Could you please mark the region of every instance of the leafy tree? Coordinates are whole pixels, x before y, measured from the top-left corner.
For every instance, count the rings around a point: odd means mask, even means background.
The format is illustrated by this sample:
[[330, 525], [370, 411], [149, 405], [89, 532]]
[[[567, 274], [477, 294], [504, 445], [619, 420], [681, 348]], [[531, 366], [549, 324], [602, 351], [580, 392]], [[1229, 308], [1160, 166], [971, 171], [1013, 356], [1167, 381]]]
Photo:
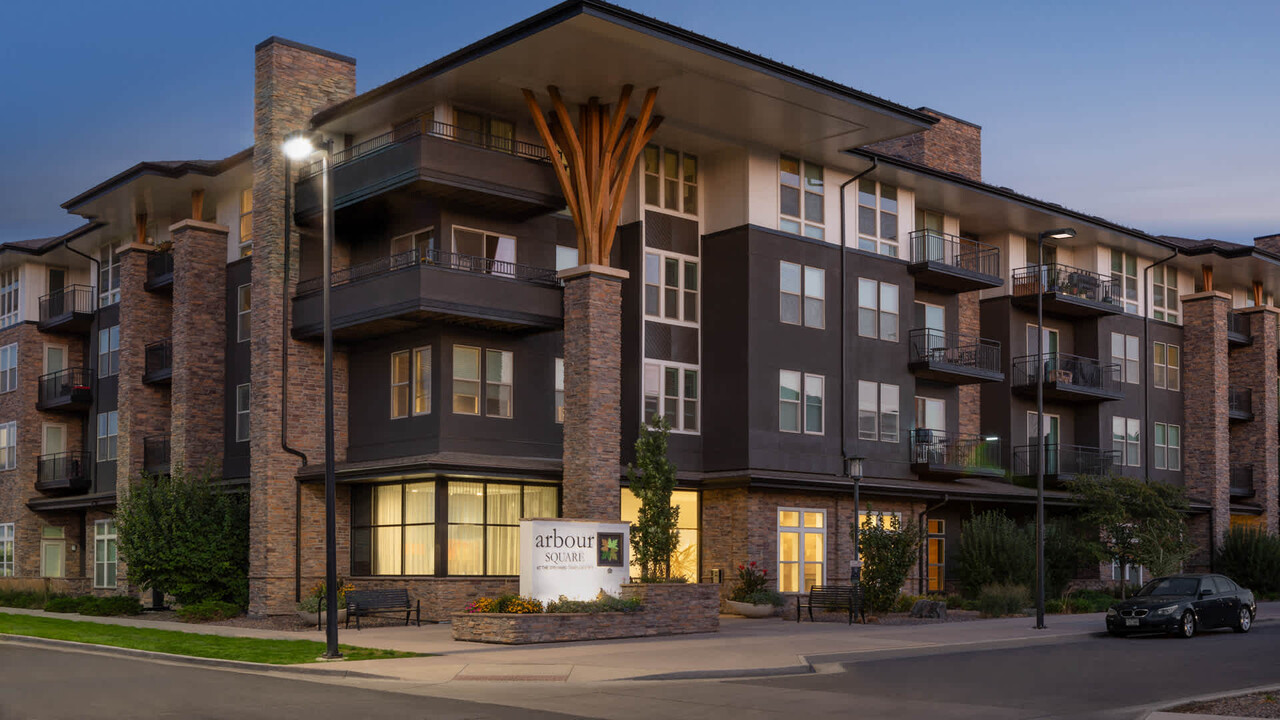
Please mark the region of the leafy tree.
[[957, 551], [956, 570], [966, 594], [970, 597], [977, 597], [982, 588], [989, 585], [1010, 585], [1033, 586], [1035, 581], [1035, 548], [1034, 529], [1019, 528], [1016, 522], [997, 509], [974, 516], [964, 522]]
[[636, 463], [628, 466], [629, 489], [641, 501], [637, 521], [632, 525], [631, 542], [634, 558], [641, 569], [641, 582], [662, 582], [672, 579], [672, 556], [677, 551], [679, 538], [678, 524], [679, 508], [672, 505], [671, 499], [676, 483], [676, 468], [667, 458], [668, 437], [671, 425], [665, 419], [655, 415], [653, 422], [642, 428], [635, 444]]
[[179, 468], [169, 477], [146, 476], [130, 483], [128, 491], [119, 497], [116, 513], [120, 557], [127, 563], [130, 581], [172, 594], [184, 605], [213, 600], [230, 602], [244, 608], [248, 600], [249, 509], [246, 494], [226, 491], [214, 486], [208, 473], [190, 474]]
[[1257, 527], [1238, 526], [1230, 528], [1218, 550], [1215, 568], [1243, 586], [1261, 594], [1270, 595], [1280, 593], [1280, 538]]
[[859, 540], [860, 553], [863, 564], [861, 583], [865, 602], [873, 611], [890, 611], [916, 559], [921, 538], [916, 523], [910, 519], [904, 524], [896, 515], [890, 516], [869, 512], [863, 520]]

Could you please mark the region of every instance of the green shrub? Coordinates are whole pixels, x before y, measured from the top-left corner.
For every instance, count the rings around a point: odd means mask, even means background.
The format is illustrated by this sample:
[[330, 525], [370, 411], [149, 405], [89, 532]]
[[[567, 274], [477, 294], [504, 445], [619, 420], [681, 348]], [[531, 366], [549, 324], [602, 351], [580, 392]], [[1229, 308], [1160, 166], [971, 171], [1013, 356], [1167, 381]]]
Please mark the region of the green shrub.
[[895, 600], [890, 610], [891, 612], [900, 613], [904, 613], [909, 612], [916, 602], [920, 600], [926, 600], [933, 599], [926, 596], [920, 595], [900, 594]]
[[1069, 613], [1069, 605], [1065, 599], [1055, 599], [1051, 598], [1045, 600], [1045, 612], [1048, 614], [1058, 614]]
[[31, 609], [42, 609], [50, 599], [59, 596], [49, 596], [41, 592], [17, 591], [0, 590], [0, 607]]
[[233, 603], [213, 600], [208, 600], [181, 607], [175, 613], [181, 621], [191, 623], [199, 623], [225, 620], [238, 616], [241, 612], [241, 608]]
[[1109, 592], [1094, 590], [1079, 590], [1063, 596], [1064, 612], [1075, 613], [1089, 613], [1104, 612], [1116, 602], [1117, 598]]
[[993, 510], [975, 516], [963, 523], [956, 556], [956, 573], [966, 596], [975, 598], [983, 587], [990, 585], [1007, 584], [1030, 586], [1035, 583], [1035, 553], [1034, 530], [1020, 529], [1015, 522], [1001, 511]]
[[894, 515], [886, 523], [883, 513], [868, 513], [863, 522], [860, 533], [860, 550], [864, 565], [861, 577], [861, 584], [866, 605], [872, 610], [882, 612], [890, 610], [901, 590], [910, 570], [915, 564], [920, 541], [918, 527], [912, 519], [904, 523]]
[[106, 597], [83, 597], [78, 613], [88, 616], [110, 616], [137, 615], [142, 612], [142, 606], [136, 598], [124, 596], [110, 596]]
[[1280, 592], [1280, 537], [1266, 533], [1260, 529], [1236, 526], [1229, 530], [1217, 553], [1215, 569], [1231, 578], [1242, 586], [1260, 594], [1268, 595]]
[[1045, 546], [1045, 596], [1056, 597], [1063, 595], [1070, 582], [1076, 577], [1080, 570], [1088, 566], [1093, 558], [1087, 543], [1080, 534], [1075, 523], [1061, 520], [1046, 525]]
[[545, 609], [546, 613], [591, 613], [614, 612], [636, 612], [643, 609], [642, 601], [638, 598], [631, 598], [625, 599], [608, 594], [602, 590], [595, 599], [586, 601], [569, 599], [562, 595], [558, 600], [547, 603]]
[[944, 598], [947, 604], [948, 610], [966, 610], [971, 611], [977, 609], [976, 601], [972, 598], [967, 598], [959, 594], [953, 593], [948, 595]]
[[59, 613], [79, 613], [84, 602], [91, 598], [85, 597], [57, 597], [49, 600], [44, 606], [44, 610], [48, 612]]
[[1021, 614], [1031, 603], [1027, 587], [1023, 585], [1001, 584], [993, 584], [982, 587], [979, 593], [977, 603], [980, 614], [984, 617], [1001, 617], [1006, 615]]
[[778, 592], [767, 588], [763, 588], [740, 596], [740, 598], [730, 598], [736, 601], [741, 602], [758, 605], [762, 605], [767, 604], [779, 607], [783, 605], [785, 601], [782, 595]]

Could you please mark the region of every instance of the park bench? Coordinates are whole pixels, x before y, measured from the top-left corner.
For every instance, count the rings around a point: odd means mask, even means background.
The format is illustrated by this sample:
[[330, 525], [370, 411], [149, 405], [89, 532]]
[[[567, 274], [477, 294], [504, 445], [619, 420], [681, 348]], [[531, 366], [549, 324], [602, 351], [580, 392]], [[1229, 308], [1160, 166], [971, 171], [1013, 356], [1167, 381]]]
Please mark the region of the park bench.
[[398, 616], [401, 611], [405, 613], [405, 626], [409, 624], [411, 615], [416, 616], [416, 622], [420, 627], [420, 601], [411, 602], [407, 589], [354, 590], [346, 592], [346, 604], [348, 612], [346, 626], [349, 627], [352, 615], [356, 618], [357, 630], [360, 630], [360, 616], [391, 615]]
[[860, 616], [861, 622], [865, 622], [865, 612], [863, 608], [861, 587], [857, 585], [815, 585], [810, 590], [807, 596], [801, 595], [797, 597], [797, 622], [801, 622], [801, 608], [807, 606], [809, 613], [810, 620], [814, 621], [813, 612], [814, 608], [830, 611], [847, 610], [850, 625], [855, 615]]

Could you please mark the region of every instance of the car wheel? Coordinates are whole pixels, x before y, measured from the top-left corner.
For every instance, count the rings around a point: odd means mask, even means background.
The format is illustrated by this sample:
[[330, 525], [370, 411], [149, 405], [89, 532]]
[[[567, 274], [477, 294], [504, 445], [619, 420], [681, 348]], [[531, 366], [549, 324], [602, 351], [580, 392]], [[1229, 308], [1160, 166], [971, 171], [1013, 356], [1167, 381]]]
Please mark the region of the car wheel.
[[1242, 606], [1239, 611], [1239, 616], [1236, 624], [1233, 629], [1238, 633], [1247, 633], [1251, 628], [1253, 616], [1252, 613], [1248, 607]]
[[1197, 628], [1197, 623], [1194, 614], [1189, 610], [1182, 615], [1178, 630], [1178, 636], [1185, 638], [1190, 638], [1194, 636]]

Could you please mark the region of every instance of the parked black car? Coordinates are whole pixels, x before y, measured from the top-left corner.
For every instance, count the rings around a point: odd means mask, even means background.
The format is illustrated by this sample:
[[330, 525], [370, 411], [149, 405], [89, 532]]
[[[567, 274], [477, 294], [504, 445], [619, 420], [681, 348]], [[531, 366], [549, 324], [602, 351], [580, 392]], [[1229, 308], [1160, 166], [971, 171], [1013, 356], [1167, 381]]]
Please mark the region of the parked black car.
[[1142, 632], [1168, 632], [1189, 639], [1200, 629], [1231, 627], [1237, 632], [1248, 632], [1256, 614], [1256, 603], [1253, 593], [1222, 575], [1210, 574], [1189, 574], [1157, 578], [1149, 582], [1132, 598], [1115, 604], [1107, 611], [1106, 622], [1108, 631], [1114, 636]]

